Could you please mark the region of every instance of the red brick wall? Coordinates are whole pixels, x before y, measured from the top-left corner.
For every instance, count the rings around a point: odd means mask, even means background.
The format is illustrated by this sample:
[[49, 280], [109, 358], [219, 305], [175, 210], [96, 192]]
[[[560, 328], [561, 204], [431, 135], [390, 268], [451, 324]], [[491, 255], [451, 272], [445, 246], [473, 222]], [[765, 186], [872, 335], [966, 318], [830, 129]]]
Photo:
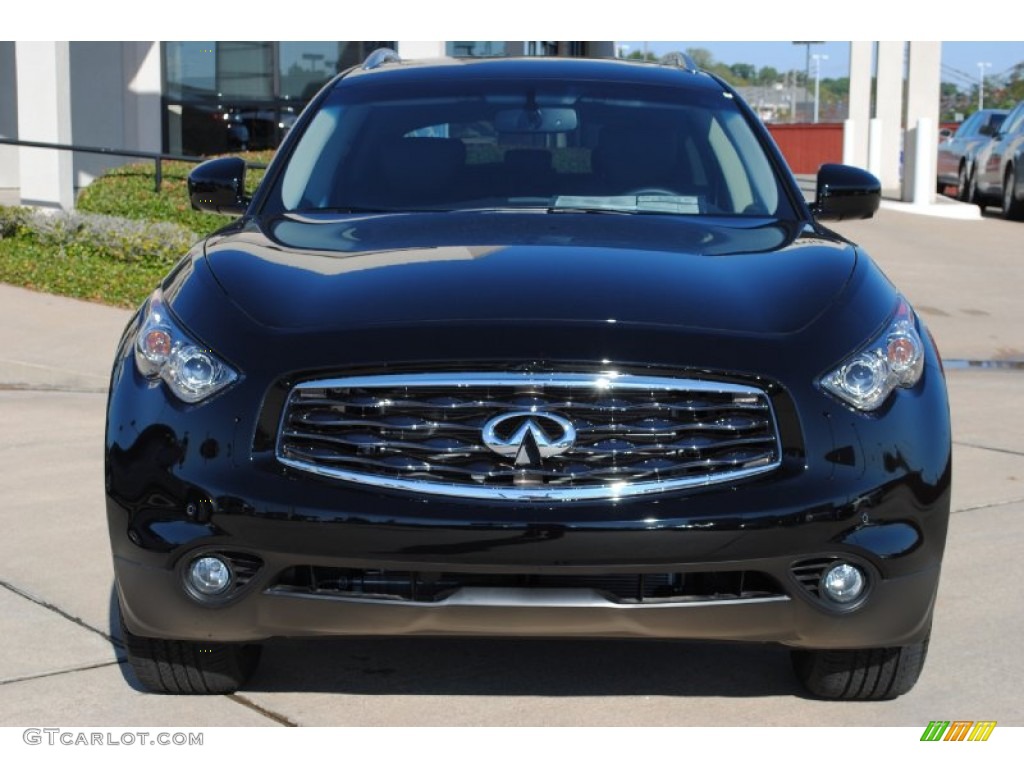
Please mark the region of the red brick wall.
[[825, 163], [842, 163], [843, 123], [788, 124], [766, 124], [768, 129], [793, 172], [797, 174], [815, 174], [820, 166]]

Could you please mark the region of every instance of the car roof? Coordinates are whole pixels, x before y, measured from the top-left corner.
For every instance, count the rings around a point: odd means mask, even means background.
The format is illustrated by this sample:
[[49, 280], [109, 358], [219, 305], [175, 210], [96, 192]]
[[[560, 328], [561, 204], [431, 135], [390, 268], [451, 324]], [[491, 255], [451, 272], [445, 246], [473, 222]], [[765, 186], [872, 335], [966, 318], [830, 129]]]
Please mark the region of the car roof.
[[647, 63], [609, 59], [536, 57], [502, 57], [498, 58], [451, 58], [399, 61], [390, 61], [370, 69], [357, 67], [340, 75], [335, 87], [341, 86], [345, 83], [368, 80], [393, 83], [408, 82], [423, 82], [442, 79], [448, 82], [456, 80], [539, 78], [540, 79], [595, 80], [634, 83], [638, 85], [655, 85], [680, 86], [722, 90], [722, 84], [707, 73], [670, 64]]

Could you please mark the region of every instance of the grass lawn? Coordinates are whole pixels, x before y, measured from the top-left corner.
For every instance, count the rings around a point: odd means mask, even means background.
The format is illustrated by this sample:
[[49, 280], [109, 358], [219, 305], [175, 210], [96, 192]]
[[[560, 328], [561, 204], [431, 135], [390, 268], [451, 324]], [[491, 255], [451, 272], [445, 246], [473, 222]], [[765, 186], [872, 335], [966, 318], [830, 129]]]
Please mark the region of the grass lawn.
[[64, 248], [59, 248], [34, 242], [30, 237], [21, 236], [0, 239], [0, 281], [44, 292], [73, 297], [106, 304], [131, 308], [138, 306], [153, 290], [174, 263], [175, 259], [128, 262], [107, 258], [89, 249], [72, 245]]
[[[114, 220], [100, 222], [105, 236], [99, 241], [85, 226], [78, 232], [73, 227], [57, 236], [32, 223], [31, 217], [20, 216], [16, 209], [0, 207], [0, 281], [36, 290], [124, 307], [138, 306], [186, 251], [188, 240], [203, 237], [230, 222], [230, 218], [191, 210], [185, 181], [193, 165], [179, 162], [164, 162], [161, 193], [154, 192], [155, 176], [152, 162], [129, 164], [109, 171], [79, 194], [76, 211], [152, 223], [166, 221], [192, 233], [193, 238], [182, 232], [182, 247], [169, 249], [156, 228], [152, 234], [136, 232], [140, 225]], [[273, 155], [272, 151], [241, 153], [250, 162], [267, 163]], [[250, 194], [263, 175], [263, 170], [249, 170], [246, 186]]]

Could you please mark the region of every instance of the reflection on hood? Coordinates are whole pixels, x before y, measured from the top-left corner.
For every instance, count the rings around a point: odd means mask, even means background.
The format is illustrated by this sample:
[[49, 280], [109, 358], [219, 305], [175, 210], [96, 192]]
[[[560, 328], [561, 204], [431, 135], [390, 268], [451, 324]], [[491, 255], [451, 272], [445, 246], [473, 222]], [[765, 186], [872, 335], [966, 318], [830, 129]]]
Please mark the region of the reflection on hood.
[[269, 220], [264, 233], [258, 222], [249, 222], [244, 229], [210, 240], [207, 261], [225, 291], [255, 320], [276, 327], [348, 327], [401, 323], [513, 320], [634, 323], [758, 333], [787, 333], [804, 326], [844, 287], [857, 260], [850, 245], [772, 219], [749, 217], [688, 217], [637, 214], [513, 212], [288, 215]]

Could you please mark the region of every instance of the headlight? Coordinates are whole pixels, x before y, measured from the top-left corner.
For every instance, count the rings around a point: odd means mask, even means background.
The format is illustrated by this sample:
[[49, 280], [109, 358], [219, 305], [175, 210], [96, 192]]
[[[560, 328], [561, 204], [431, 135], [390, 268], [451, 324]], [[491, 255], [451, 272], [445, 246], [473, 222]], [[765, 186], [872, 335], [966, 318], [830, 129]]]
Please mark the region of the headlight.
[[197, 403], [229, 385], [238, 378], [238, 374], [223, 362], [209, 349], [203, 347], [189, 337], [170, 316], [163, 301], [162, 293], [158, 288], [148, 300], [134, 347], [134, 356], [139, 372], [149, 379], [162, 379], [177, 397], [188, 403]]
[[865, 348], [844, 361], [839, 367], [822, 378], [821, 383], [824, 388], [859, 410], [870, 411], [878, 408], [896, 387], [910, 388], [920, 380], [924, 365], [924, 348], [916, 328], [915, 316], [909, 304], [900, 297], [895, 315], [886, 330]]

